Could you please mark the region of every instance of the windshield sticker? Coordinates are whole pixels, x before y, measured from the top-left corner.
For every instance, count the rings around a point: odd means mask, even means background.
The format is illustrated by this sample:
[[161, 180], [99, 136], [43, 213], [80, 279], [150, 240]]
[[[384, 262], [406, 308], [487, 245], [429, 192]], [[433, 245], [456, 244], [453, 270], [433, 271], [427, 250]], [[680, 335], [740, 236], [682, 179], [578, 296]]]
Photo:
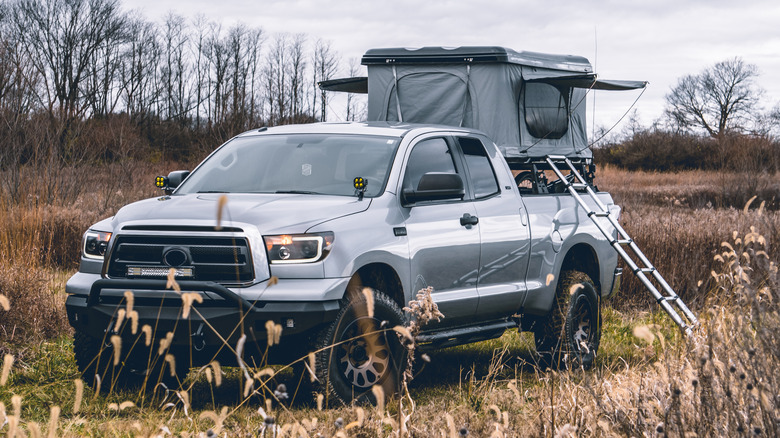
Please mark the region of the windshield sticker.
[[307, 163], [308, 164], [302, 164], [302, 175], [305, 176], [310, 176], [312, 173], [312, 165]]

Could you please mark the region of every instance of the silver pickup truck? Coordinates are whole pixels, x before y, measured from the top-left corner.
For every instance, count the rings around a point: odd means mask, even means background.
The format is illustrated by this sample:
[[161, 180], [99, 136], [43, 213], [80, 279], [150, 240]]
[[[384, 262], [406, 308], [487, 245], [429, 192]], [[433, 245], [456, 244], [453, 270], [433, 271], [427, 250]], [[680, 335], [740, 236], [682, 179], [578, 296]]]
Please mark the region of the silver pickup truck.
[[[423, 326], [412, 341], [419, 348], [438, 348], [498, 337], [508, 328], [533, 332], [540, 359], [545, 363], [590, 366], [597, 352], [600, 338], [600, 302], [619, 287], [618, 256], [587, 205], [578, 201], [577, 190], [587, 190], [587, 200], [616, 221], [620, 211], [607, 193], [599, 193], [593, 184], [593, 165], [585, 131], [585, 96], [592, 89], [636, 89], [645, 83], [598, 80], [586, 58], [515, 51], [497, 47], [433, 48], [414, 49], [373, 49], [362, 58], [370, 75], [321, 83], [322, 90], [368, 92], [368, 122], [284, 126], [245, 132], [218, 148], [192, 172], [178, 171], [156, 179], [167, 195], [127, 205], [110, 218], [93, 225], [84, 235], [79, 271], [67, 282], [67, 314], [74, 331], [74, 352], [85, 381], [110, 386], [147, 382], [179, 383], [189, 368], [219, 360], [223, 364], [289, 363], [314, 352], [307, 369], [316, 376], [314, 389], [344, 401], [372, 399], [374, 385], [385, 385], [385, 394], [393, 394], [407, 365], [405, 343], [393, 329], [419, 317], [403, 310], [419, 291], [428, 291], [444, 318]], [[557, 170], [552, 157], [561, 157], [572, 170], [568, 177]]]
[[[508, 328], [534, 331], [540, 353], [563, 352], [586, 365], [597, 352], [600, 334], [599, 301], [616, 290], [616, 254], [569, 194], [521, 194], [510, 167], [491, 140], [475, 130], [408, 124], [354, 123], [289, 126], [247, 132], [222, 145], [191, 173], [173, 172], [166, 183], [172, 194], [130, 204], [86, 231], [79, 271], [67, 282], [67, 316], [75, 329], [75, 358], [89, 382], [94, 374], [115, 379], [123, 375], [114, 367], [110, 336], [122, 336], [126, 351], [120, 364], [129, 375], [164, 360], [157, 348], [170, 331], [173, 335], [166, 348], [174, 353], [180, 378], [190, 366], [202, 366], [219, 357], [224, 363], [236, 362], [233, 350], [244, 333], [248, 338], [244, 354], [261, 358], [266, 350], [268, 320], [282, 327], [280, 344], [270, 349], [283, 362], [332, 345], [318, 353], [317, 376], [342, 400], [360, 397], [404, 368], [403, 351], [394, 332], [380, 330], [404, 324], [406, 317], [402, 310], [420, 289], [432, 287], [432, 297], [445, 318], [424, 327], [417, 340], [424, 347], [443, 347], [498, 337]], [[181, 296], [164, 280], [172, 269], [182, 292], [195, 292], [200, 298], [186, 319], [182, 314]], [[363, 287], [373, 290], [374, 315], [366, 315]], [[132, 331], [132, 325], [152, 327], [152, 342], [145, 342], [143, 330]], [[126, 290], [133, 291], [133, 308], [128, 311]], [[383, 335], [369, 339], [360, 335], [377, 330]], [[600, 193], [602, 203], [613, 204], [609, 194]], [[142, 345], [151, 344], [154, 354]]]

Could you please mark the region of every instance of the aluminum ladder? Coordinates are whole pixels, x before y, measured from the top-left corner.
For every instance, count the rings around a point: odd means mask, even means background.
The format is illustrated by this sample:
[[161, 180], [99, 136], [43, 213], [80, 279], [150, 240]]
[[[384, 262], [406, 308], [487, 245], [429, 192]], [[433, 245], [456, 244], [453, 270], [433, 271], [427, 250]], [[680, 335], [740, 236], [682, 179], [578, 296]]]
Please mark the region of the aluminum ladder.
[[[581, 207], [586, 211], [588, 216], [607, 239], [611, 245], [654, 298], [661, 307], [672, 319], [686, 335], [690, 335], [694, 327], [698, 325], [697, 319], [644, 254], [602, 202], [598, 198], [592, 187], [589, 185], [570, 160], [566, 156], [548, 155], [545, 160]], [[593, 201], [600, 211], [595, 211], [587, 204], [578, 190], [584, 190], [588, 197]], [[564, 175], [556, 163], [565, 163], [570, 172], [569, 179]], [[616, 237], [598, 218], [606, 218], [611, 226], [617, 233]], [[648, 274], [656, 281], [660, 289], [649, 279]], [[626, 249], [630, 249], [633, 257]], [[680, 315], [679, 310], [685, 319]]]

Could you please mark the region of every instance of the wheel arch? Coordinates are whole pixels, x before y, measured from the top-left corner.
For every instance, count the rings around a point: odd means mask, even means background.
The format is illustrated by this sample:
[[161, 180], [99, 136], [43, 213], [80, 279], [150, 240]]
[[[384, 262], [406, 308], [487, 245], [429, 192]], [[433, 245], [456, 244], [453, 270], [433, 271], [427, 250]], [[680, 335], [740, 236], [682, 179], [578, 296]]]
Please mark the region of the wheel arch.
[[390, 298], [401, 308], [405, 307], [407, 304], [402, 282], [398, 274], [393, 267], [385, 263], [375, 262], [363, 266], [354, 273], [348, 285], [349, 290], [356, 288], [370, 287], [385, 294]]
[[599, 262], [598, 255], [593, 247], [586, 243], [578, 243], [571, 247], [567, 252], [564, 258], [559, 272], [562, 273], [565, 271], [572, 270], [580, 271], [588, 275], [592, 280], [597, 291], [601, 290], [600, 266]]

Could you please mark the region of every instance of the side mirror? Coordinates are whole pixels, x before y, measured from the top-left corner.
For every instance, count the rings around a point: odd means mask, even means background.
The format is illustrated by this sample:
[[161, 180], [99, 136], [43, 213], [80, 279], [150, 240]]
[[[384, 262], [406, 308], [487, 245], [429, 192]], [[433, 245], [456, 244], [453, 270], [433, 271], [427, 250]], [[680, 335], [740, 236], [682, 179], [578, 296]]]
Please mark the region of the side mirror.
[[171, 194], [173, 190], [179, 186], [184, 179], [186, 179], [190, 172], [189, 170], [179, 170], [168, 173], [170, 174], [167, 177], [163, 176], [157, 176], [155, 179], [155, 186], [165, 191], [166, 194]]
[[454, 199], [462, 199], [465, 195], [463, 180], [459, 175], [451, 173], [433, 172], [428, 172], [423, 175], [420, 180], [416, 189], [404, 189], [402, 193], [404, 204], [412, 204], [417, 202], [428, 201]]

